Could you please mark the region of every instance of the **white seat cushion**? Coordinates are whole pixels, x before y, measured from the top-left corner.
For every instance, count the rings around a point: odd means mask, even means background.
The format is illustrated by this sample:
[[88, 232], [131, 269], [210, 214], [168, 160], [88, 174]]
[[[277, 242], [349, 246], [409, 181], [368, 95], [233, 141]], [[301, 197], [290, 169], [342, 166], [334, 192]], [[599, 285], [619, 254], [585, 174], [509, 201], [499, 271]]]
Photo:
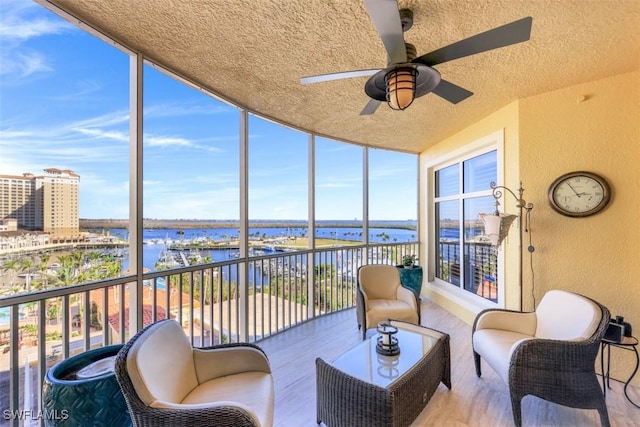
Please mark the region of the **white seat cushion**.
[[272, 374], [256, 371], [250, 371], [209, 380], [201, 384], [185, 397], [181, 404], [198, 404], [221, 401], [236, 402], [250, 410], [260, 422], [261, 426], [269, 426], [273, 424], [274, 391]]
[[475, 331], [472, 338], [474, 350], [484, 358], [484, 359], [491, 367], [503, 380], [508, 385], [509, 369], [512, 353], [516, 344], [519, 344], [522, 340], [532, 339], [531, 336], [515, 332], [507, 331], [496, 329], [483, 329]]

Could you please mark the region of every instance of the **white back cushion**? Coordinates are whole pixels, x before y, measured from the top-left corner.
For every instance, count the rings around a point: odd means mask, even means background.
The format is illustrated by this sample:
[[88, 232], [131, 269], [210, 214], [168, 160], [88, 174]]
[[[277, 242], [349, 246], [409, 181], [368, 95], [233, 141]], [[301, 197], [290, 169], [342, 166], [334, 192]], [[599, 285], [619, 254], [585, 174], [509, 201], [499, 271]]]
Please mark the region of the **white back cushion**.
[[559, 290], [552, 290], [545, 294], [536, 310], [537, 326], [535, 334], [536, 338], [567, 340], [574, 340], [585, 339], [591, 336], [600, 322], [602, 315], [600, 308], [591, 300], [576, 294]]
[[138, 396], [146, 403], [150, 404], [156, 400], [179, 403], [198, 385], [194, 363], [192, 346], [181, 327], [176, 321], [167, 321], [153, 325], [140, 337], [136, 341], [130, 350], [127, 359], [127, 370]]

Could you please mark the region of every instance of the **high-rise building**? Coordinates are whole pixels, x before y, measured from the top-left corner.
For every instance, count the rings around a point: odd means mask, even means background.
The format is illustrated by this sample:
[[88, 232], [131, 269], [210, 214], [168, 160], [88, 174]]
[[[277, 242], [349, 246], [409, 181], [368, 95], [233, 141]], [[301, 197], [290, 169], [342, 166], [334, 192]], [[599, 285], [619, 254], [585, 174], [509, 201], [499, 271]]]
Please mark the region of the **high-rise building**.
[[62, 170], [55, 168], [46, 168], [43, 175], [37, 176], [31, 173], [25, 173], [21, 176], [5, 175], [0, 175], [0, 220], [13, 218], [17, 221], [18, 227], [31, 230], [41, 230], [55, 236], [74, 236], [78, 234], [79, 228], [79, 187], [80, 177], [71, 170]]

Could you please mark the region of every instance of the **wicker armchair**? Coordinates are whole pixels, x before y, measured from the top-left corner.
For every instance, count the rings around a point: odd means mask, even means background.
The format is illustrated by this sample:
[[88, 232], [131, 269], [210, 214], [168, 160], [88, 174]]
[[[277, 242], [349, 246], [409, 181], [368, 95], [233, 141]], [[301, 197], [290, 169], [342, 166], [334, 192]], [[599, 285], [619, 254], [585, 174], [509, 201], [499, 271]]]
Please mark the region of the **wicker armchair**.
[[362, 330], [362, 339], [365, 340], [367, 329], [377, 327], [378, 323], [389, 319], [403, 321], [420, 325], [420, 305], [417, 296], [413, 290], [401, 284], [399, 270], [394, 266], [373, 264], [361, 266], [358, 270], [357, 295], [356, 303], [358, 328]]
[[262, 350], [252, 344], [227, 344], [206, 348], [193, 348], [180, 325], [175, 320], [162, 320], [143, 329], [122, 348], [116, 357], [115, 375], [124, 395], [134, 426], [273, 426], [274, 393], [272, 377], [268, 360]]
[[485, 310], [478, 314], [473, 325], [472, 338], [476, 375], [481, 376], [481, 356], [509, 387], [515, 425], [520, 427], [522, 423], [521, 410], [521, 399], [527, 395], [533, 395], [554, 403], [575, 408], [594, 409], [598, 411], [602, 426], [609, 426], [608, 410], [595, 371], [595, 360], [610, 317], [608, 309], [595, 301], [580, 295], [558, 290], [546, 293], [535, 312], [526, 313], [497, 309]]

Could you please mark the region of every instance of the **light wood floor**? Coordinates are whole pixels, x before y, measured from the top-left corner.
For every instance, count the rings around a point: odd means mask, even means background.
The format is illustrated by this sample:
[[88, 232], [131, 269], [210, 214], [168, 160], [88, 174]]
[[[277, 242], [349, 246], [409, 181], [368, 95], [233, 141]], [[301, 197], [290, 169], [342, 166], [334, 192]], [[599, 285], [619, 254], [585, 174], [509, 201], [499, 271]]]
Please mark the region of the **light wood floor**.
[[[316, 427], [315, 358], [320, 357], [329, 362], [361, 341], [357, 327], [355, 309], [351, 309], [309, 322], [257, 343], [267, 352], [274, 373], [276, 398], [275, 427]], [[507, 387], [487, 365], [483, 364], [483, 375], [478, 379], [475, 374], [471, 346], [471, 327], [435, 304], [425, 300], [422, 304], [422, 325], [450, 333], [451, 339], [452, 391], [441, 384], [429, 403], [413, 424], [415, 426], [514, 426]], [[568, 408], [550, 403], [532, 396], [526, 396], [522, 402], [523, 426], [600, 426], [597, 411]], [[607, 392], [607, 404], [612, 427], [640, 426], [640, 410], [632, 406], [623, 395], [623, 384], [611, 381], [612, 390]], [[640, 389], [630, 388], [630, 394], [635, 402], [640, 402]]]

